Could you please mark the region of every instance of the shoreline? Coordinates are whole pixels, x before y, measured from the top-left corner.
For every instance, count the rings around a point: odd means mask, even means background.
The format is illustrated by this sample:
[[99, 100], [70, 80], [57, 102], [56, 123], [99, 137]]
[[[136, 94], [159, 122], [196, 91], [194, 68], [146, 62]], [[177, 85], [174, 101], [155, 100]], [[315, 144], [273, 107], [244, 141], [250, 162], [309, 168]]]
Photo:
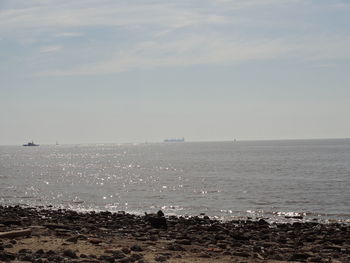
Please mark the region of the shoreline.
[[114, 213], [108, 212], [94, 212], [80, 213], [72, 210], [60, 209], [40, 209], [33, 207], [7, 206], [0, 205], [0, 262], [139, 262], [172, 262], [176, 263], [195, 262], [231, 262], [262, 263], [299, 262], [350, 262], [350, 225], [339, 223], [302, 222], [284, 223], [269, 223], [263, 219], [257, 220], [242, 220], [220, 221], [204, 216], [183, 217], [151, 214], [147, 216], [134, 215], [123, 212]]
[[[239, 220], [250, 220], [255, 221], [263, 219], [270, 223], [281, 223], [279, 224], [299, 222], [303, 223], [308, 222], [314, 222], [322, 224], [338, 223], [341, 224], [350, 224], [350, 214], [346, 213], [332, 214], [300, 211], [299, 212], [273, 211], [256, 211], [248, 210], [245, 212], [237, 212], [237, 214], [231, 213], [223, 213], [224, 209], [217, 212], [221, 215], [214, 215], [203, 212], [199, 212], [196, 214], [181, 214], [174, 212], [170, 209], [166, 209], [158, 208], [161, 209], [169, 216], [189, 218], [199, 216], [207, 216], [211, 219], [223, 222]], [[13, 207], [18, 206], [22, 208], [27, 208], [39, 210], [68, 210], [83, 214], [94, 212], [98, 213], [107, 211], [113, 213], [122, 212], [138, 216], [142, 216], [146, 213], [153, 211], [154, 212], [157, 208], [145, 211], [133, 210], [121, 210], [109, 209], [108, 207], [100, 208], [87, 208], [71, 205], [34, 204], [30, 204], [14, 202], [0, 202], [0, 207], [5, 207], [9, 206]]]

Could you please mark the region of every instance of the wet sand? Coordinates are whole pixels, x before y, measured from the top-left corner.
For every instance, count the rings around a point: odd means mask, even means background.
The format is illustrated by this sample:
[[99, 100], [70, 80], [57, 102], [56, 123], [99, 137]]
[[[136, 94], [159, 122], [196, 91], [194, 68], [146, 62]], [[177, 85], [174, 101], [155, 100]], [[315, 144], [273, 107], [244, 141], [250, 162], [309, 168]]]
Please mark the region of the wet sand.
[[170, 262], [179, 263], [202, 262], [272, 263], [291, 262], [321, 262], [346, 263], [350, 262], [350, 226], [338, 223], [324, 224], [315, 222], [269, 223], [262, 219], [256, 221], [246, 220], [236, 220], [225, 222], [213, 220], [205, 216], [185, 218], [181, 217], [156, 215], [138, 216], [121, 212], [117, 213], [103, 212], [79, 213], [69, 210], [42, 209], [18, 207], [8, 207], [0, 206], [0, 262], [139, 262]]

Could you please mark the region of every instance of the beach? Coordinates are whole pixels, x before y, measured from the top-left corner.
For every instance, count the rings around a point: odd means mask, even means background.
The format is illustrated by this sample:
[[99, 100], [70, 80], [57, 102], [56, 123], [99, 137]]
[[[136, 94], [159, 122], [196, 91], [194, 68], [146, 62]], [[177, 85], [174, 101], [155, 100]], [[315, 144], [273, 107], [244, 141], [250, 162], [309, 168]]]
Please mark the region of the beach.
[[245, 263], [312, 262], [350, 262], [350, 224], [307, 222], [294, 219], [289, 223], [268, 223], [265, 219], [253, 220], [240, 220], [222, 221], [214, 220], [204, 215], [188, 217], [170, 216], [161, 214], [150, 214], [143, 216], [129, 214], [122, 211], [115, 213], [107, 212], [92, 212], [80, 213], [70, 210], [13, 206], [0, 206], [0, 261], [7, 262], [158, 262], [236, 262]]

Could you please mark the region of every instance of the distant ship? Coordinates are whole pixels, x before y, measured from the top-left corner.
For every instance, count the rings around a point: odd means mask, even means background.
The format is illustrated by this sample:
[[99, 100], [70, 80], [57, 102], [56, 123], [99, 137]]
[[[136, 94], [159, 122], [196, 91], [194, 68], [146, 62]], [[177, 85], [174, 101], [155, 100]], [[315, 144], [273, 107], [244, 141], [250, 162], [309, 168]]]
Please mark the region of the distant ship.
[[33, 142], [28, 142], [27, 144], [23, 144], [23, 146], [38, 146], [40, 145], [36, 144], [32, 141]]
[[173, 138], [169, 139], [165, 139], [164, 142], [183, 142], [186, 140], [183, 138]]

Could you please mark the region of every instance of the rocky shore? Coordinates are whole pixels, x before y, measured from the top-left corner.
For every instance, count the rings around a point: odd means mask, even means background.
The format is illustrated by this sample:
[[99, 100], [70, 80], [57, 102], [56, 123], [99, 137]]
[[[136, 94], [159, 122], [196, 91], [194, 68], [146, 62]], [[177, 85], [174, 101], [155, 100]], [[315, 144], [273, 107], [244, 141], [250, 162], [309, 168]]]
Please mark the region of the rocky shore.
[[117, 213], [101, 212], [80, 213], [68, 210], [41, 209], [20, 207], [0, 206], [0, 262], [120, 262], [124, 263], [161, 262], [187, 263], [196, 262], [235, 262], [240, 263], [317, 262], [350, 263], [350, 226], [338, 223], [322, 224], [315, 222], [269, 223], [262, 219], [256, 221], [246, 220], [236, 220], [225, 222], [213, 220], [206, 216], [191, 217], [187, 218], [171, 216], [165, 216], [161, 213], [142, 216], [133, 215], [122, 212]]

